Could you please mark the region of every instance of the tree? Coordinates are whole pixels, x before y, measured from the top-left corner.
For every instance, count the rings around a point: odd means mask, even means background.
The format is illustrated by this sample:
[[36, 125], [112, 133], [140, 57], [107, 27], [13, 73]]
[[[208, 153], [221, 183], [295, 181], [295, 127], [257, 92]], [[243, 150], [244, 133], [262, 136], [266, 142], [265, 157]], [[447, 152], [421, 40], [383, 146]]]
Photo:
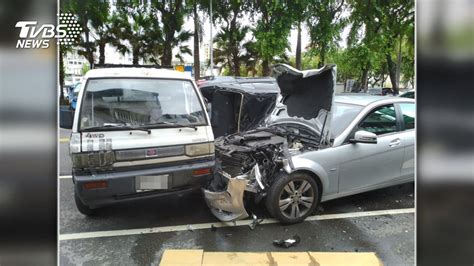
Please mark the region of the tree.
[[[399, 77], [401, 63], [402, 45], [403, 39], [411, 25], [413, 25], [413, 0], [400, 0], [388, 1], [372, 0], [362, 1], [350, 0], [351, 13], [350, 18], [352, 25], [348, 43], [357, 47], [364, 47], [368, 52], [365, 58], [359, 58], [365, 61], [361, 78], [362, 88], [367, 88], [369, 74], [371, 70], [382, 57], [385, 60], [394, 91], [398, 92], [398, 83], [397, 74]], [[397, 53], [397, 61], [393, 60], [392, 56], [393, 52]]]
[[155, 13], [152, 7], [147, 4], [142, 4], [141, 1], [135, 0], [117, 2], [117, 11], [112, 15], [110, 33], [114, 36], [118, 37], [121, 41], [113, 44], [121, 54], [132, 53], [132, 64], [138, 64], [140, 59], [153, 61], [153, 62], [157, 63], [155, 56], [160, 52], [159, 47], [162, 43], [162, 33]]
[[92, 68], [94, 61], [94, 53], [96, 49], [94, 42], [91, 39], [91, 30], [90, 26], [91, 18], [97, 17], [93, 14], [97, 11], [96, 7], [101, 5], [105, 1], [99, 0], [87, 0], [79, 1], [69, 0], [61, 1], [61, 8], [62, 12], [69, 12], [75, 15], [79, 24], [80, 24], [83, 31], [83, 33], [79, 39], [75, 41], [74, 45], [79, 48], [77, 51], [78, 54], [85, 57], [89, 63]]
[[72, 51], [71, 50], [70, 46], [66, 46], [61, 44], [61, 45], [58, 46], [59, 54], [59, 73], [60, 93], [60, 100], [64, 100], [65, 98], [63, 90], [64, 86], [65, 73], [64, 64], [64, 58], [68, 52]]
[[293, 24], [291, 4], [291, 0], [281, 1], [254, 0], [253, 5], [254, 14], [256, 13], [260, 16], [253, 30], [253, 34], [256, 40], [255, 47], [259, 54], [262, 61], [263, 75], [267, 77], [270, 73], [270, 64], [274, 61], [275, 57], [283, 55], [287, 49], [290, 49], [288, 38], [291, 28]]
[[308, 13], [308, 6], [310, 1], [308, 0], [297, 0], [293, 2], [288, 2], [291, 4], [291, 8], [293, 17], [293, 20], [297, 30], [297, 41], [295, 55], [295, 66], [296, 68], [301, 70], [302, 68], [302, 64], [301, 60], [302, 60], [301, 34], [302, 28], [304, 25], [305, 20], [307, 19]]
[[153, 7], [160, 12], [161, 23], [163, 28], [163, 37], [161, 45], [162, 46], [161, 53], [162, 51], [161, 61], [162, 65], [171, 65], [173, 56], [173, 48], [177, 47], [180, 51], [176, 56], [179, 60], [183, 61], [181, 54], [187, 54], [191, 55], [192, 53], [188, 46], [184, 44], [187, 41], [194, 35], [191, 31], [183, 30], [184, 16], [188, 14], [189, 10], [184, 4], [184, 0], [164, 0], [160, 1], [151, 1]]
[[345, 20], [342, 17], [344, 5], [344, 0], [309, 0], [308, 7], [308, 15], [306, 20], [309, 30], [310, 40], [311, 38], [310, 49], [314, 55], [318, 55], [319, 59], [318, 67], [322, 67], [325, 63], [327, 54], [338, 47], [338, 42], [341, 38], [340, 34], [345, 26]]
[[240, 67], [241, 63], [245, 60], [244, 47], [244, 39], [246, 34], [248, 30], [248, 27], [241, 27], [233, 30], [226, 28], [222, 28], [220, 32], [215, 36], [216, 49], [215, 50], [215, 62], [217, 63], [221, 62], [223, 64], [229, 66], [230, 74], [236, 76], [240, 76]]
[[195, 80], [199, 80], [200, 78], [200, 43], [202, 42], [203, 38], [203, 28], [202, 21], [199, 16], [199, 10], [203, 8], [201, 7], [206, 4], [205, 1], [201, 0], [193, 0], [191, 1], [192, 9], [194, 26], [193, 39], [194, 46], [193, 50], [194, 64], [194, 74]]
[[[387, 62], [389, 74], [393, 90], [398, 94], [400, 83], [400, 77], [402, 64], [403, 52], [402, 48], [405, 46], [408, 49], [413, 49], [414, 39], [414, 4], [413, 0], [397, 0], [393, 1], [383, 2], [380, 9], [380, 18], [383, 30], [386, 40], [386, 49], [385, 54]], [[396, 60], [393, 59], [393, 54], [396, 54]]]
[[244, 58], [244, 54], [243, 51], [245, 37], [250, 28], [242, 25], [239, 21], [248, 9], [248, 4], [246, 1], [238, 0], [226, 0], [224, 1], [217, 1], [213, 2], [213, 23], [218, 22], [222, 24], [222, 27], [215, 37], [215, 40], [217, 48], [215, 51], [216, 58], [216, 62], [221, 62], [229, 66], [230, 75], [240, 76], [240, 66]]

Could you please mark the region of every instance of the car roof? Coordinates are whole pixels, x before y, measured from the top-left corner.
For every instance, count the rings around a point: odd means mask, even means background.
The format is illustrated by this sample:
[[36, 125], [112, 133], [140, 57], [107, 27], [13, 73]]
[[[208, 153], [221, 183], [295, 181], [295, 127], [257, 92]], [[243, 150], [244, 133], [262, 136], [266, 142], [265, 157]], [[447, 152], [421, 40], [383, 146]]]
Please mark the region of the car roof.
[[85, 78], [106, 78], [115, 77], [119, 78], [124, 77], [152, 78], [167, 78], [171, 79], [194, 80], [190, 76], [181, 72], [173, 70], [165, 69], [150, 68], [138, 67], [117, 67], [115, 68], [110, 68], [92, 69], [86, 73]]
[[339, 94], [336, 94], [334, 101], [338, 103], [353, 104], [355, 105], [366, 106], [372, 103], [377, 101], [388, 100], [392, 99], [395, 103], [395, 101], [400, 101], [400, 98], [401, 97], [372, 95], [363, 93], [343, 93]]

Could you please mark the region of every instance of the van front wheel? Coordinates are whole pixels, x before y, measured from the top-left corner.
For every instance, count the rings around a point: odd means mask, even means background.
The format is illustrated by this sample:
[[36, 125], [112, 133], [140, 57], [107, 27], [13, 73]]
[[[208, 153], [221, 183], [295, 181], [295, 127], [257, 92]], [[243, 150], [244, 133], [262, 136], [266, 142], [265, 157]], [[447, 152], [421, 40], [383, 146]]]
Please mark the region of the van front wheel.
[[96, 214], [96, 210], [91, 208], [87, 205], [85, 205], [79, 197], [76, 192], [74, 193], [75, 203], [77, 208], [80, 213], [87, 216], [92, 216]]

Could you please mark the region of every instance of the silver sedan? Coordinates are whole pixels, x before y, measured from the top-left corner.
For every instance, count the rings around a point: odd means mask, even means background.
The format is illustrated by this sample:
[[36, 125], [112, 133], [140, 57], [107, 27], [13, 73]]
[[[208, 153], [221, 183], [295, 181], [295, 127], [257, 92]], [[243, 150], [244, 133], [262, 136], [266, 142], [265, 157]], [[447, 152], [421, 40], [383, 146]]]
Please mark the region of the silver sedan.
[[[310, 140], [303, 140], [304, 136], [317, 135], [317, 131], [312, 132], [312, 127], [300, 121], [291, 118], [285, 119], [273, 119], [271, 126], [261, 129], [226, 137], [216, 142], [216, 148], [223, 165], [222, 170], [224, 189], [205, 190], [205, 197], [212, 211], [219, 219], [226, 221], [244, 218], [248, 216], [243, 203], [244, 191], [264, 200], [266, 207], [271, 215], [284, 223], [293, 223], [300, 222], [313, 212], [320, 202], [408, 182], [414, 181], [415, 106], [415, 100], [406, 98], [347, 94], [334, 96], [329, 143], [325, 144], [323, 138], [315, 139], [320, 142], [317, 148], [311, 147]], [[274, 162], [281, 160], [282, 170], [271, 173], [268, 160], [252, 165], [251, 170], [243, 174], [232, 174], [232, 160], [243, 157], [238, 154], [253, 153], [252, 157], [258, 161], [257, 152], [263, 152], [264, 142], [276, 144], [283, 134], [280, 130], [284, 126], [288, 132], [296, 132], [301, 140], [288, 144], [289, 160], [285, 160], [282, 156], [274, 155]], [[248, 159], [240, 159], [240, 163], [234, 163], [241, 170]], [[285, 106], [275, 112], [275, 114], [285, 117]], [[265, 180], [264, 175], [273, 177]], [[235, 141], [238, 136], [241, 142]], [[258, 148], [245, 149], [254, 146]], [[278, 131], [273, 129], [279, 126]], [[247, 142], [242, 142], [247, 137]]]

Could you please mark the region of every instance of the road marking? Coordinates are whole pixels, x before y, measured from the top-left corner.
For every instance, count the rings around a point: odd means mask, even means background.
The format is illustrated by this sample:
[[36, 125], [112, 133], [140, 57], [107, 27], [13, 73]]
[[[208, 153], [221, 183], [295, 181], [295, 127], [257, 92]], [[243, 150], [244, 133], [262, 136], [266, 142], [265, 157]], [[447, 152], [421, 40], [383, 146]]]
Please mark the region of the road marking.
[[59, 179], [71, 179], [72, 177], [72, 175], [62, 175], [64, 176], [59, 176]]
[[69, 142], [69, 138], [60, 138], [59, 141], [61, 143], [65, 143]]
[[[59, 234], [59, 241], [68, 240], [83, 239], [104, 237], [125, 236], [146, 234], [183, 231], [191, 230], [210, 229], [212, 224], [216, 228], [243, 226], [251, 224], [252, 220], [242, 220], [228, 223], [222, 222], [210, 223], [206, 223], [187, 225], [168, 226], [148, 228], [117, 230], [106, 231], [86, 232], [81, 233]], [[407, 208], [403, 209], [381, 210], [375, 211], [371, 211], [347, 213], [333, 214], [309, 216], [305, 221], [327, 220], [362, 217], [366, 217], [382, 215], [387, 215], [404, 214], [415, 213], [415, 208]], [[270, 224], [279, 223], [276, 219], [266, 219], [260, 224]]]

